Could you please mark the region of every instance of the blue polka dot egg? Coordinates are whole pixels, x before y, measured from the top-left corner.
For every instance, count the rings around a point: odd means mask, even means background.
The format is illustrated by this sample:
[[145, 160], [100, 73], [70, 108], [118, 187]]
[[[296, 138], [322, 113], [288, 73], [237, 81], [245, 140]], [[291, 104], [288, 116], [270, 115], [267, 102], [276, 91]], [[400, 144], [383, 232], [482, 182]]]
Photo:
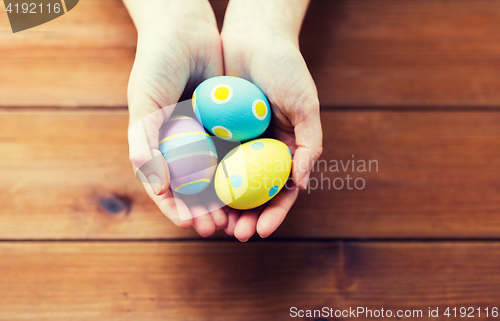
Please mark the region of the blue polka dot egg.
[[243, 210], [257, 207], [265, 203], [274, 197], [283, 187], [286, 183], [289, 177], [292, 164], [292, 160], [290, 151], [286, 145], [278, 140], [270, 139], [257, 139], [245, 143], [235, 148], [229, 152], [219, 164], [215, 175], [214, 182], [216, 192], [221, 201], [233, 208]]
[[263, 92], [254, 84], [244, 79], [230, 76], [220, 76], [208, 79], [201, 83], [194, 92], [192, 102], [195, 115], [207, 130], [214, 135], [226, 140], [243, 142], [258, 137], [266, 130], [269, 125], [271, 116], [271, 111], [269, 103]]

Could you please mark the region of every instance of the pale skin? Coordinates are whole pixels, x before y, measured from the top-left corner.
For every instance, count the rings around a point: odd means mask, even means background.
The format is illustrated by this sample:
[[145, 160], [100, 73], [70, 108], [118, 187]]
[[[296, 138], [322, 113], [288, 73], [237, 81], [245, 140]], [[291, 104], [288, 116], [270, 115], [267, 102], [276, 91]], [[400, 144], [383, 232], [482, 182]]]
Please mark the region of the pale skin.
[[[130, 149], [130, 159], [135, 169], [139, 168], [148, 179], [144, 185], [147, 192], [163, 213], [182, 229], [193, 227], [201, 236], [209, 236], [217, 229], [224, 229], [228, 235], [234, 235], [239, 241], [246, 242], [256, 231], [262, 238], [271, 235], [283, 221], [297, 197], [299, 189], [306, 189], [310, 171], [322, 151], [322, 133], [319, 112], [319, 103], [315, 85], [298, 47], [298, 35], [309, 0], [230, 0], [225, 16], [222, 32], [218, 31], [213, 11], [207, 0], [124, 0], [138, 31], [138, 41], [136, 58], [129, 82], [128, 95], [130, 115], [129, 143]], [[227, 75], [245, 78], [256, 84], [267, 96], [272, 106], [272, 135], [288, 145], [293, 155], [292, 177], [294, 183], [291, 189], [284, 189], [268, 203], [256, 209], [245, 211], [239, 211], [226, 207], [221, 209], [201, 201], [188, 204], [174, 198], [169, 186], [169, 176], [168, 167], [162, 157], [157, 145], [159, 128], [170, 116], [172, 109], [166, 107], [177, 103], [186, 87], [190, 90], [206, 78]], [[179, 220], [179, 211], [194, 217], [187, 220]], [[145, 131], [149, 137], [149, 142], [139, 138], [144, 136]], [[197, 217], [197, 211], [211, 212]]]

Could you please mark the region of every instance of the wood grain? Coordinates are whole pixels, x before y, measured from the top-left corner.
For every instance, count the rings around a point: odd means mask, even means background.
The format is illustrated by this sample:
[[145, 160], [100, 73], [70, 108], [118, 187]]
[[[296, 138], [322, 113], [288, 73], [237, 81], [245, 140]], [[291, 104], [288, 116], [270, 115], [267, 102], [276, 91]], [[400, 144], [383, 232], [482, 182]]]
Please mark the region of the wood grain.
[[[362, 307], [388, 310], [421, 309], [428, 314], [428, 307], [438, 307], [442, 313], [447, 306], [494, 307], [498, 305], [500, 280], [498, 276], [500, 248], [498, 243], [348, 243], [263, 243], [243, 244], [215, 242], [149, 243], [6, 243], [0, 244], [0, 299], [0, 320], [88, 320], [94, 318], [101, 320], [236, 320], [289, 320], [290, 306], [302, 309], [320, 309], [324, 306], [339, 309]], [[303, 320], [315, 320], [315, 318], [296, 318]], [[437, 320], [449, 320], [441, 315]]]
[[0, 105], [5, 106], [126, 106], [126, 88], [135, 53], [136, 31], [126, 10], [121, 1], [102, 1], [89, 0], [80, 2], [75, 9], [55, 20], [32, 29], [12, 34], [5, 9], [0, 15], [0, 29], [2, 33], [0, 40], [0, 53], [2, 57], [0, 64]]
[[[387, 112], [327, 111], [322, 113], [325, 135], [323, 160], [313, 172], [310, 191], [304, 191], [275, 237], [342, 238], [500, 238], [500, 176], [500, 114], [495, 112]], [[173, 226], [158, 210], [146, 195], [140, 182], [135, 180], [129, 163], [126, 137], [127, 111], [26, 112], [5, 112], [0, 114], [0, 211], [0, 239], [55, 239], [188, 238], [196, 235], [192, 230], [182, 231]], [[378, 173], [373, 162], [371, 172], [352, 171], [351, 165], [344, 171], [340, 162], [356, 161], [378, 161]], [[364, 179], [366, 186], [360, 190], [355, 189], [350, 179], [350, 191], [347, 185], [347, 176]], [[339, 163], [339, 173], [331, 167], [334, 161]], [[338, 191], [341, 178], [345, 186]]]
[[[317, 1], [312, 2], [301, 33], [301, 49], [316, 81], [322, 106], [500, 106], [500, 78], [498, 74], [500, 49], [500, 2], [485, 0], [441, 1], [420, 0], [416, 1], [367, 0]], [[0, 64], [0, 106], [126, 106], [126, 88], [135, 53], [136, 31], [121, 0], [82, 0], [75, 9], [60, 18], [30, 30], [11, 34], [5, 10], [0, 15], [0, 53], [2, 57]], [[220, 26], [227, 1], [211, 1]]]
[[[283, 224], [269, 241], [250, 240], [246, 245], [224, 239], [202, 241], [193, 230], [180, 231], [161, 214], [134, 177], [128, 160], [127, 131], [126, 88], [135, 53], [136, 31], [121, 0], [86, 0], [61, 18], [30, 30], [11, 35], [6, 14], [0, 3], [0, 277], [0, 320], [124, 320], [210, 320], [289, 320], [290, 306], [305, 309], [365, 307], [374, 310], [422, 310], [425, 320], [429, 309], [439, 307], [439, 320], [450, 319], [442, 314], [447, 307], [498, 308], [500, 253], [500, 113], [487, 108], [499, 105], [500, 2], [484, 0], [401, 1], [373, 0], [312, 1], [301, 36], [301, 48], [317, 84], [323, 107], [322, 115], [325, 152], [312, 175], [311, 190], [302, 193]], [[366, 184], [362, 190], [336, 189], [331, 182], [347, 184], [346, 175]], [[371, 172], [358, 172], [343, 161], [377, 161]], [[227, 1], [212, 1], [220, 26]], [[484, 107], [475, 111], [456, 108], [461, 106]], [[319, 321], [317, 317], [296, 319]], [[226, 237], [219, 230], [215, 238]], [[56, 107], [36, 110], [41, 106]]]
[[[84, 106], [113, 107], [122, 107], [127, 105], [126, 93], [128, 80], [135, 56], [137, 33], [128, 13], [121, 0], [88, 0], [79, 2], [75, 10], [55, 20], [32, 29], [11, 35], [7, 14], [3, 9], [0, 18], [0, 53], [2, 57], [0, 64], [0, 106], [45, 106], [76, 107]], [[214, 1], [213, 6], [221, 25], [227, 1]]]
[[301, 40], [301, 48], [315, 80], [320, 94], [320, 100], [324, 106], [498, 106], [500, 101], [498, 90], [500, 83], [499, 75], [495, 71], [500, 66], [497, 58], [500, 52], [500, 34], [496, 31], [500, 26], [500, 1], [440, 1], [424, 0], [414, 1], [368, 0], [348, 1], [313, 1], [304, 24]]

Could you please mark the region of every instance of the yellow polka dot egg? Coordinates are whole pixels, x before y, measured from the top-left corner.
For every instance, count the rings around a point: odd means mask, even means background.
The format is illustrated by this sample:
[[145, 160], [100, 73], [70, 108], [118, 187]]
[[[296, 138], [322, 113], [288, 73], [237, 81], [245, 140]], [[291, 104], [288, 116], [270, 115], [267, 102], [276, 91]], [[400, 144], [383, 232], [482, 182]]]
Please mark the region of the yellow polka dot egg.
[[270, 139], [257, 139], [245, 143], [235, 148], [228, 153], [219, 164], [215, 175], [214, 182], [216, 192], [221, 201], [230, 207], [242, 210], [258, 207], [273, 198], [285, 185], [289, 177], [292, 164], [292, 160], [290, 151], [286, 145], [278, 140]]
[[266, 130], [270, 123], [271, 113], [269, 102], [263, 92], [254, 84], [244, 79], [230, 76], [220, 76], [208, 79], [201, 83], [194, 92], [192, 102], [195, 115], [198, 119], [209, 132], [218, 137], [226, 140], [243, 142], [258, 137]]

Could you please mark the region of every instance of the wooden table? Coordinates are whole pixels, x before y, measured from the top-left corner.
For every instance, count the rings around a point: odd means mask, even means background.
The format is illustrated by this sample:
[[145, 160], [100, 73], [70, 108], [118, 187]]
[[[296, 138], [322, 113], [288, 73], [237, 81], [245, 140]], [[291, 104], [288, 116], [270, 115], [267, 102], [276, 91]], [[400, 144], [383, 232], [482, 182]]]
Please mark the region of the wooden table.
[[[311, 176], [318, 180], [360, 176], [367, 185], [361, 190], [327, 188], [303, 192], [281, 228], [270, 238], [241, 244], [219, 233], [203, 240], [192, 230], [180, 231], [162, 215], [135, 180], [127, 156], [127, 82], [135, 54], [136, 32], [122, 3], [117, 0], [82, 0], [75, 9], [54, 21], [13, 35], [3, 6], [0, 15], [0, 320], [141, 320], [289, 320], [291, 309], [357, 309], [423, 310], [439, 308], [439, 320], [451, 319], [442, 314], [448, 306], [481, 308], [481, 318], [500, 303], [500, 2], [491, 0], [407, 1], [376, 0], [312, 1], [301, 35], [301, 48], [318, 86], [325, 134], [323, 161], [377, 160], [378, 172], [334, 171], [322, 165]], [[219, 21], [223, 18], [226, 1], [212, 1]], [[320, 320], [317, 316], [295, 319]]]

